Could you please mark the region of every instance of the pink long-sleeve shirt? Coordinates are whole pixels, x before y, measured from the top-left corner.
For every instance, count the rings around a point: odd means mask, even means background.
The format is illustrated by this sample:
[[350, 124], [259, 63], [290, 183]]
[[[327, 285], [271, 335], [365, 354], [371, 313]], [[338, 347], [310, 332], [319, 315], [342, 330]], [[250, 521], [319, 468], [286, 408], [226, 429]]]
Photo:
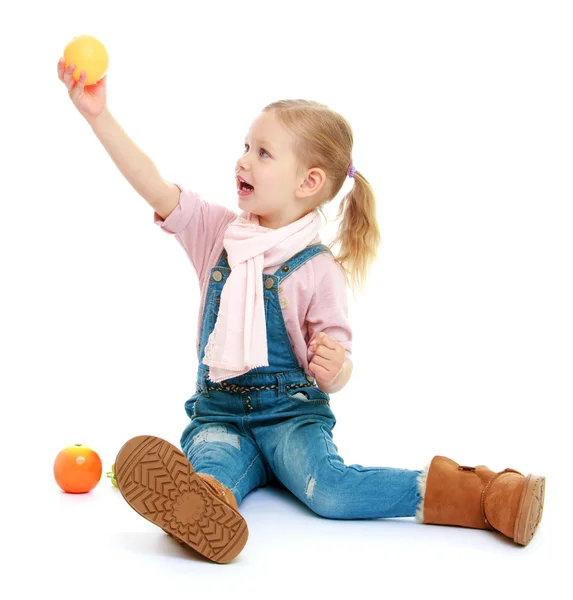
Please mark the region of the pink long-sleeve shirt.
[[[329, 253], [322, 252], [314, 256], [283, 281], [279, 290], [279, 295], [287, 332], [299, 363], [307, 375], [313, 376], [308, 366], [314, 355], [309, 346], [319, 332], [323, 332], [337, 340], [344, 348], [347, 359], [351, 360], [352, 333], [348, 320], [348, 306], [345, 276], [340, 266]], [[154, 222], [166, 232], [174, 235], [187, 254], [198, 276], [201, 298], [196, 338], [196, 346], [198, 359], [202, 316], [211, 269], [217, 264], [224, 249], [223, 240], [226, 227], [240, 214], [220, 204], [204, 201], [197, 193], [176, 184], [180, 191], [179, 203], [165, 221], [154, 211]], [[277, 270], [277, 266], [264, 268], [263, 274], [272, 274]], [[322, 242], [318, 234], [310, 245]]]

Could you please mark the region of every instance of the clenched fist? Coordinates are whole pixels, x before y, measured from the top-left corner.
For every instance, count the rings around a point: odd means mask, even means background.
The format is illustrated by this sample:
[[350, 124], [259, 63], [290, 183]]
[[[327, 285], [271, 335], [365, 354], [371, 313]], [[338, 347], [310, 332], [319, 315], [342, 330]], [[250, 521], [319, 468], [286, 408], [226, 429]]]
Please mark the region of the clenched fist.
[[317, 381], [319, 387], [331, 385], [340, 373], [345, 362], [345, 351], [342, 345], [338, 341], [322, 332], [320, 332], [311, 343], [309, 347], [311, 351], [315, 353], [312, 360], [309, 364], [309, 368]]

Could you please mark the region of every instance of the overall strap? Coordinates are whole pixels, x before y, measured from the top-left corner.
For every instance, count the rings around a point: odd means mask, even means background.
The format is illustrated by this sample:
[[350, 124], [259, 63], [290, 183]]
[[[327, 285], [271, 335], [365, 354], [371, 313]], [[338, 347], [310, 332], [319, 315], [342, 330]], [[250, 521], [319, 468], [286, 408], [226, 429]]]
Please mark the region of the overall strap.
[[293, 272], [315, 256], [324, 252], [332, 253], [329, 247], [323, 244], [317, 244], [307, 247], [292, 257], [281, 266], [277, 270], [273, 275], [277, 278], [279, 283], [288, 277]]
[[[278, 278], [279, 282], [287, 278], [290, 274], [318, 254], [324, 252], [332, 253], [329, 247], [323, 244], [317, 244], [307, 247], [293, 256], [281, 266], [277, 270], [273, 275]], [[216, 266], [219, 268], [229, 268], [227, 257], [227, 253], [224, 248]]]

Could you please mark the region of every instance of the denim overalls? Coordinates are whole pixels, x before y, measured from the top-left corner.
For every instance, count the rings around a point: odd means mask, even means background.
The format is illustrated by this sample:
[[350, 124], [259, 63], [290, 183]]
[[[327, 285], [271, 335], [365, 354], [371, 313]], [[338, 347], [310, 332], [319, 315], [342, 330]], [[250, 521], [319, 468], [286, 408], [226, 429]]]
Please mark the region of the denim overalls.
[[196, 382], [196, 392], [184, 405], [190, 420], [181, 437], [181, 446], [195, 471], [212, 475], [231, 490], [239, 504], [250, 491], [272, 483], [285, 487], [317, 514], [327, 518], [350, 519], [414, 516], [421, 498], [416, 482], [420, 471], [344, 464], [332, 439], [332, 433], [336, 420], [329, 403], [330, 398], [299, 365], [287, 333], [279, 297], [282, 282], [298, 268], [319, 253], [330, 252], [328, 247], [318, 244], [306, 248], [279, 267], [273, 275], [263, 274], [263, 283], [269, 365], [255, 368], [240, 376], [216, 383], [208, 379], [209, 367], [203, 363], [205, 347], [215, 324], [222, 290], [231, 271], [224, 249], [217, 265], [211, 269], [200, 332], [199, 353], [200, 360]]

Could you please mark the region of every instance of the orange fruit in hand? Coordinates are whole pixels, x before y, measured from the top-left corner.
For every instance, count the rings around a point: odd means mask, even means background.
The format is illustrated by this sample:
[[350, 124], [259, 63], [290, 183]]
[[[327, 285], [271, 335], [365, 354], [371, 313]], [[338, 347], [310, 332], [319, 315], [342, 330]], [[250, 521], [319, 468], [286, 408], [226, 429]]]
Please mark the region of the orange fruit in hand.
[[93, 84], [100, 80], [107, 72], [109, 61], [107, 50], [99, 40], [92, 36], [83, 34], [72, 39], [65, 48], [63, 54], [65, 61], [65, 70], [71, 63], [75, 63], [75, 69], [72, 75], [73, 79], [78, 82], [80, 78], [81, 71], [85, 71], [86, 75], [86, 79], [84, 85], [88, 86]]
[[88, 446], [81, 444], [77, 444], [67, 447], [60, 451], [56, 457], [54, 464], [54, 476], [57, 483], [63, 491], [70, 493], [85, 493], [91, 491], [99, 483], [102, 473], [102, 462], [98, 454]]

